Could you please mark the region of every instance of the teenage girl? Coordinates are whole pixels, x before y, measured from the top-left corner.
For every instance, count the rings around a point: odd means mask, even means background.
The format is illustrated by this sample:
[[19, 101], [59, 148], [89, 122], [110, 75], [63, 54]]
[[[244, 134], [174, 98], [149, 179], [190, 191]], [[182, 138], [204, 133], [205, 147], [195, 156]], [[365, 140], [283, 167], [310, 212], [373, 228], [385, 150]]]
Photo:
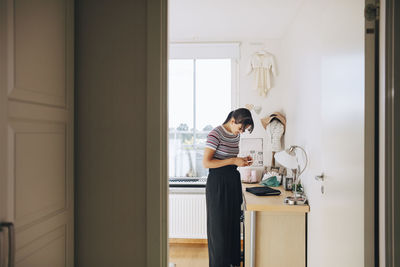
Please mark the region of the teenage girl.
[[204, 167], [209, 169], [209, 173], [206, 185], [207, 228], [209, 259], [209, 267], [221, 267], [240, 266], [241, 245], [240, 238], [240, 222], [242, 198], [242, 190], [240, 176], [237, 167], [249, 166], [252, 162], [252, 157], [238, 157], [240, 134], [247, 130], [251, 133], [254, 127], [253, 119], [249, 110], [244, 108], [240, 108], [229, 113], [228, 117], [223, 124], [213, 129], [208, 135], [205, 147], [203, 162]]

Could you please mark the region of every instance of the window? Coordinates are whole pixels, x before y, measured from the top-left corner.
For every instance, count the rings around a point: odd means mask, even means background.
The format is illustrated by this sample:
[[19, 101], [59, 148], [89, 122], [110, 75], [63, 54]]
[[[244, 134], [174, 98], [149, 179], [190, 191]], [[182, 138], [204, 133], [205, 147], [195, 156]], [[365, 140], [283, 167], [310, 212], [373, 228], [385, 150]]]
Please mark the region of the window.
[[234, 97], [234, 82], [236, 63], [231, 57], [213, 56], [216, 58], [199, 58], [190, 55], [169, 60], [169, 85], [168, 89], [169, 105], [169, 177], [203, 177], [208, 175], [208, 170], [203, 168], [202, 162], [205, 143], [208, 133], [215, 127], [223, 123], [227, 115], [232, 109], [232, 105]]

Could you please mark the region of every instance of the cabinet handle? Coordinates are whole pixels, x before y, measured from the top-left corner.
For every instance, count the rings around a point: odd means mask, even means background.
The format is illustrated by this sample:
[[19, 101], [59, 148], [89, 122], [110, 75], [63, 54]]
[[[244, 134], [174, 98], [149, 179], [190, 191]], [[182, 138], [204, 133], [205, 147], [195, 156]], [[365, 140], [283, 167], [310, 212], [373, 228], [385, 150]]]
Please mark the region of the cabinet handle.
[[8, 267], [14, 267], [15, 253], [15, 239], [14, 224], [10, 222], [3, 222], [1, 223], [0, 224], [0, 231], [2, 231], [3, 227], [6, 228], [8, 228]]

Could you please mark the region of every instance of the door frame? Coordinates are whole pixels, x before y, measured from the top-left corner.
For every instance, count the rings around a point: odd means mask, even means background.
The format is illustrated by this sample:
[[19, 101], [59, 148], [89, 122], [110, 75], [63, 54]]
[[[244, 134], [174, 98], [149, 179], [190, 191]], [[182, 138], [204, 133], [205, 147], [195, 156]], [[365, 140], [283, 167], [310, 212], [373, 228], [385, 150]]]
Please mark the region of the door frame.
[[[7, 128], [1, 128], [0, 131], [0, 221], [4, 221], [7, 220], [6, 214], [7, 198], [7, 190], [8, 186], [6, 176], [7, 178], [7, 162], [6, 158], [7, 148]], [[6, 38], [0, 38], [0, 126], [6, 125], [7, 117], [7, 95], [6, 90], [1, 89], [6, 87], [6, 80], [1, 76], [4, 72], [5, 74], [6, 64], [7, 61], [1, 59], [6, 59], [6, 44], [7, 46]], [[5, 1], [0, 0], [0, 37], [4, 37], [6, 33], [6, 25], [7, 11]]]
[[394, 0], [385, 0], [383, 5], [385, 18], [384, 46], [385, 44], [383, 68], [386, 70], [383, 74], [384, 84], [381, 89], [382, 100], [383, 106], [381, 110], [381, 116], [384, 120], [381, 126], [383, 134], [381, 143], [382, 147], [380, 155], [385, 159], [380, 166], [383, 170], [380, 179], [384, 187], [381, 191], [385, 195], [380, 198], [381, 202], [380, 207], [384, 209], [381, 215], [381, 221], [382, 225], [380, 234], [381, 246], [380, 254], [382, 266], [394, 267], [400, 265], [400, 232], [398, 226], [400, 222], [400, 213], [399, 206], [400, 196], [399, 192], [400, 184], [399, 178], [400, 170], [400, 144], [398, 136], [400, 136], [400, 50], [400, 42], [399, 38], [400, 24], [400, 4]]
[[168, 153], [167, 149], [168, 139], [168, 129], [167, 84], [167, 64], [168, 56], [167, 49], [168, 45], [167, 30], [167, 0], [147, 0], [147, 7], [147, 108], [146, 113], [147, 121], [146, 130], [147, 134], [146, 147], [146, 156], [147, 184], [146, 188], [147, 234], [147, 266], [167, 266], [168, 262], [168, 172], [167, 166], [168, 162]]
[[[364, 266], [372, 267], [377, 265], [379, 260], [379, 256], [378, 252], [379, 246], [377, 242], [379, 238], [378, 234], [379, 218], [378, 214], [379, 210], [378, 202], [379, 196], [379, 137], [379, 61], [379, 15], [376, 19], [370, 20], [364, 19], [365, 23], [364, 40], [364, 74], [365, 78], [364, 95], [364, 185]], [[365, 0], [365, 6], [370, 5], [377, 5], [380, 0]]]

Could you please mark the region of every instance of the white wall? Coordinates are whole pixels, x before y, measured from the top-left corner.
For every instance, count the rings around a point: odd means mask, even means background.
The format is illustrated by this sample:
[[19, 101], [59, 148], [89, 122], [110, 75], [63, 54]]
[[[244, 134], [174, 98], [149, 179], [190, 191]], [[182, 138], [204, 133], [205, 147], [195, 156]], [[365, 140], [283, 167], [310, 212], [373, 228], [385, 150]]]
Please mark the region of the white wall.
[[[304, 146], [309, 155], [310, 165], [303, 177], [306, 192], [309, 198], [311, 211], [308, 218], [308, 267], [350, 266], [364, 266], [363, 256], [363, 200], [364, 108], [364, 67], [363, 0], [352, 1], [338, 0], [334, 1], [306, 0], [282, 41], [282, 49], [284, 57], [281, 64], [281, 73], [284, 77], [285, 97], [285, 109], [287, 116], [287, 126], [286, 145], [295, 144]], [[313, 176], [325, 172], [326, 179], [324, 183], [325, 193], [321, 193], [320, 183], [315, 180]]]
[[[146, 59], [147, 39], [146, 30], [148, 26], [146, 19], [147, 2], [134, 0], [126, 1], [83, 1], [76, 3], [76, 55], [75, 59], [76, 115], [76, 165], [75, 193], [76, 213], [75, 266], [147, 266], [147, 229], [154, 229], [154, 223], [147, 220], [151, 215], [146, 197], [146, 178], [151, 176], [146, 170], [147, 165], [146, 156], [147, 151], [146, 140], [152, 137], [145, 126], [150, 122], [146, 121], [148, 103], [146, 99], [148, 85], [145, 77], [152, 74], [147, 72], [145, 67], [150, 61]], [[152, 253], [157, 253], [159, 248], [155, 247]], [[158, 163], [153, 163], [156, 169]]]
[[219, 41], [225, 38], [232, 40], [245, 39], [249, 40], [264, 39], [280, 39], [300, 6], [304, 0], [255, 0], [251, 1], [213, 0], [168, 0], [168, 7], [169, 14], [168, 23], [168, 28], [170, 40], [175, 40], [178, 38], [182, 41], [191, 42], [204, 40], [211, 41]]
[[[239, 65], [240, 72], [239, 77], [239, 106], [243, 107], [247, 104], [252, 104], [255, 106], [260, 106], [262, 109], [259, 115], [253, 109], [252, 114], [255, 125], [253, 133], [249, 135], [245, 134], [241, 137], [263, 138], [264, 150], [264, 165], [271, 165], [272, 155], [271, 149], [266, 142], [266, 135], [265, 130], [262, 126], [260, 119], [277, 111], [283, 112], [283, 108], [284, 92], [285, 88], [283, 82], [285, 77], [280, 73], [280, 68], [282, 65], [283, 51], [281, 47], [281, 40], [277, 39], [268, 39], [249, 42], [243, 41], [241, 47], [241, 59]], [[273, 86], [269, 91], [266, 97], [260, 96], [257, 90], [254, 89], [254, 75], [252, 74], [248, 75], [247, 71], [250, 58], [252, 54], [260, 49], [264, 49], [273, 54], [275, 58], [278, 76], [273, 78]]]

